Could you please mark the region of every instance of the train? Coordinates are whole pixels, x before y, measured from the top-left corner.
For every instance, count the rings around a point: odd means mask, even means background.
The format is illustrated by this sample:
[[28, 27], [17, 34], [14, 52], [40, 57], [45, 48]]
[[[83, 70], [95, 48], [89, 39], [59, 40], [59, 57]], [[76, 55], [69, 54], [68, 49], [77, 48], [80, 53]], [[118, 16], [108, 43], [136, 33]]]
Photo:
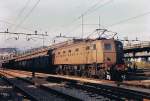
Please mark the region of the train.
[[64, 75], [72, 75], [88, 77], [92, 77], [102, 79], [117, 80], [121, 80], [125, 77], [126, 71], [126, 67], [124, 61], [123, 45], [121, 41], [113, 39], [114, 38], [109, 39], [103, 38], [99, 38], [95, 39], [74, 39], [62, 45], [48, 49], [45, 55], [37, 56], [39, 57], [25, 58], [19, 59], [19, 57], [17, 58], [12, 59], [4, 63], [3, 62], [3, 67], [8, 68], [13, 68], [36, 71], [45, 71], [51, 73], [59, 74]]

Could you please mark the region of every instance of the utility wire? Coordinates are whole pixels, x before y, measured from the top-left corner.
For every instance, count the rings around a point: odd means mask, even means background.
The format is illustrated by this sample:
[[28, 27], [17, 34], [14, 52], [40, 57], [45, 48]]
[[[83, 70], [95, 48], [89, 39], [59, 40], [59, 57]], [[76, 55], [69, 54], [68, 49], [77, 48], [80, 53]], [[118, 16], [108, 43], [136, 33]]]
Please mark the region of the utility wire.
[[[19, 19], [29, 4], [30, 2], [30, 0], [27, 0], [27, 1], [22, 9], [21, 9], [16, 18], [14, 21], [15, 22]], [[10, 29], [14, 26], [9, 26], [11, 27], [7, 27]]]
[[[98, 5], [99, 5], [100, 2], [104, 1], [104, 0], [101, 1], [101, 0], [89, 8], [77, 18], [79, 19], [83, 16], [87, 15], [89, 13]], [[101, 6], [101, 5], [100, 4], [100, 6]]]
[[[91, 12], [94, 12], [92, 10], [95, 8], [95, 11], [100, 8], [105, 6], [113, 1], [114, 0], [109, 0], [109, 1], [103, 4], [96, 8], [94, 7], [98, 6], [100, 2], [105, 1], [103, 0], [99, 0], [99, 1], [95, 3], [95, 4], [90, 7], [83, 13], [81, 13], [83, 14], [79, 16], [72, 21], [72, 22], [67, 25], [68, 26], [81, 19], [82, 17], [82, 15], [84, 16]], [[66, 25], [64, 25], [60, 27], [65, 27]], [[77, 27], [74, 28], [77, 29]], [[66, 35], [69, 33], [65, 34]], [[74, 30], [74, 29], [73, 28], [73, 30]], [[70, 32], [70, 31], [69, 30], [69, 32]]]
[[150, 14], [150, 12], [145, 12], [147, 13], [140, 14], [133, 17], [128, 18], [117, 22], [109, 25], [106, 27], [112, 27], [117, 25], [120, 24], [127, 22], [131, 20], [132, 20], [145, 16]]
[[[3, 20], [0, 20], [0, 22], [1, 22], [11, 25], [16, 26], [16, 24]], [[19, 26], [19, 28], [24, 29], [30, 31], [34, 31], [36, 30], [31, 29], [21, 26]]]
[[17, 18], [19, 18], [23, 13], [29, 4], [30, 2], [30, 0], [28, 0], [24, 6], [20, 11], [18, 14]]
[[[111, 3], [112, 1], [113, 3], [113, 0], [109, 0], [109, 1], [103, 4], [102, 5], [98, 6], [100, 2], [104, 1], [105, 0], [101, 0], [99, 1], [86, 10], [83, 14], [82, 12], [82, 15], [79, 16], [70, 23], [69, 25], [81, 19], [83, 15], [84, 16], [87, 15], [97, 10], [98, 9], [103, 7]], [[97, 8], [94, 7], [99, 6]], [[94, 9], [94, 10], [93, 11], [93, 9]]]
[[[133, 17], [128, 18], [117, 22], [109, 25], [103, 28], [107, 28], [107, 30], [110, 26], [111, 27], [124, 23], [129, 21], [132, 20], [145, 16], [150, 14], [150, 12], [145, 12], [147, 13], [144, 13], [137, 15]], [[94, 33], [91, 33], [88, 37], [92, 35]], [[88, 25], [92, 25], [92, 24], [85, 24]], [[93, 25], [97, 25], [98, 24], [94, 24]], [[110, 30], [109, 29], [109, 31], [110, 31]], [[111, 30], [111, 32], [112, 32], [112, 31]]]
[[[99, 5], [100, 1], [101, 2], [105, 0], [99, 0], [99, 1], [95, 3], [95, 4], [90, 7], [84, 12], [79, 16], [69, 23], [67, 26], [68, 26], [81, 19], [83, 14], [84, 17], [86, 15], [93, 9], [98, 5]], [[65, 26], [61, 26], [64, 27], [67, 25], [65, 25], [63, 25]]]
[[[105, 4], [102, 4], [96, 8], [95, 5], [94, 5], [80, 16], [78, 17], [81, 18], [83, 14], [83, 16], [90, 14], [99, 9], [113, 2], [113, 0], [108, 0], [110, 1], [103, 3]], [[98, 3], [98, 5], [99, 5], [99, 4]], [[93, 9], [92, 10], [92, 8], [93, 8]], [[91, 10], [90, 11], [90, 9], [91, 9]]]
[[18, 30], [16, 29], [21, 26], [30, 15], [34, 10], [37, 6], [41, 0], [38, 0], [28, 13], [27, 13], [22, 21], [16, 26], [14, 30]]

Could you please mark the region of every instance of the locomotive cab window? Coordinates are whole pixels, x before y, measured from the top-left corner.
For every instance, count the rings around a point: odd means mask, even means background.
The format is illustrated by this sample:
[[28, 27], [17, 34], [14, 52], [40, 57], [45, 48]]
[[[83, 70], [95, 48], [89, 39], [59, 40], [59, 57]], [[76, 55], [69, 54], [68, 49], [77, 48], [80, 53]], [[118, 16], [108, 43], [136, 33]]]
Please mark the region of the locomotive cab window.
[[112, 45], [109, 43], [105, 43], [104, 45], [104, 49], [107, 50], [112, 50]]

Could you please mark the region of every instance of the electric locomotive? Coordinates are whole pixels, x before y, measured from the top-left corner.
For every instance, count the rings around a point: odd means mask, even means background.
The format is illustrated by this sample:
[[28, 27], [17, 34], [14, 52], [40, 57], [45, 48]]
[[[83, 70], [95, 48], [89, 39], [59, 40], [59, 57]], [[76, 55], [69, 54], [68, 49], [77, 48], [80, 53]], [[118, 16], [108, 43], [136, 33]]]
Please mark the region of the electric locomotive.
[[125, 69], [123, 57], [123, 46], [121, 42], [113, 39], [106, 39], [104, 38], [100, 39], [88, 39], [74, 40], [67, 45], [60, 47], [52, 51], [53, 65], [57, 66], [56, 71], [56, 72], [60, 74], [75, 75], [90, 77], [96, 77], [102, 79], [120, 80], [124, 74], [125, 73]]

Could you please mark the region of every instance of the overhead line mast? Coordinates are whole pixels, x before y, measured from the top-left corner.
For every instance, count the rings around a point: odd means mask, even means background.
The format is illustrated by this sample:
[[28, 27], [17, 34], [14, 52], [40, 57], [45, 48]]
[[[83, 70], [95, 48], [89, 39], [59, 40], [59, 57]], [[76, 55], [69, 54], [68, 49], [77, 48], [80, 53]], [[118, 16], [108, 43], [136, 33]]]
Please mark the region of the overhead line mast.
[[[104, 0], [101, 0], [96, 3], [89, 8], [79, 16], [71, 22], [71, 24], [74, 23], [75, 21], [82, 19], [83, 22], [83, 16], [87, 15], [97, 10], [98, 9], [104, 7], [114, 1], [113, 0], [109, 0], [108, 2], [105, 2], [104, 4], [101, 4], [100, 6], [98, 6], [100, 2], [104, 1]], [[84, 34], [84, 24], [82, 23], [82, 36], [81, 37], [83, 38], [83, 34]], [[98, 6], [98, 7], [97, 6]], [[96, 7], [96, 8], [95, 7]]]

